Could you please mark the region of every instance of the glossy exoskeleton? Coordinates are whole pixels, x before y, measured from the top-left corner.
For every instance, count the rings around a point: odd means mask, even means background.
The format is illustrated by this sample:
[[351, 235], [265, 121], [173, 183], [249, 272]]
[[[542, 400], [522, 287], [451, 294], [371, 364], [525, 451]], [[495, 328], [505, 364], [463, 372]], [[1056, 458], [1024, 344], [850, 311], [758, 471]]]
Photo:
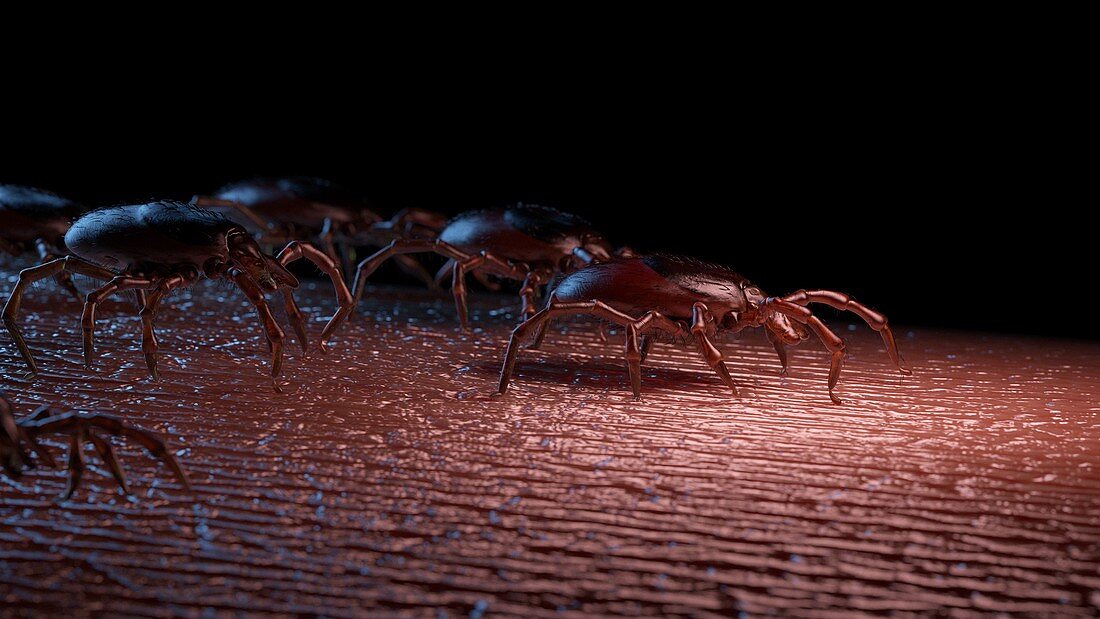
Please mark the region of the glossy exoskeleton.
[[[87, 210], [82, 205], [47, 190], [18, 185], [0, 184], [0, 252], [18, 256], [32, 250], [36, 252], [40, 262], [47, 262], [67, 253], [63, 239], [72, 222]], [[77, 300], [82, 298], [69, 273], [62, 272], [56, 276], [57, 282]]]
[[184, 489], [190, 490], [190, 484], [180, 464], [162, 439], [147, 431], [129, 426], [114, 417], [102, 414], [54, 413], [44, 405], [23, 419], [16, 419], [10, 401], [0, 391], [0, 464], [10, 477], [17, 480], [25, 470], [36, 467], [30, 452], [34, 453], [39, 461], [50, 467], [56, 466], [56, 462], [46, 448], [38, 442], [39, 437], [49, 434], [69, 435], [68, 472], [68, 485], [61, 498], [69, 499], [80, 485], [85, 467], [85, 441], [90, 442], [124, 493], [131, 493], [126, 477], [111, 443], [101, 435], [126, 437], [138, 443], [154, 458], [164, 461], [177, 477]]
[[[520, 291], [524, 316], [531, 316], [538, 310], [534, 300], [538, 289], [558, 273], [569, 272], [578, 267], [610, 258], [612, 250], [610, 243], [587, 222], [580, 217], [548, 207], [519, 204], [511, 207], [465, 212], [451, 220], [436, 239], [396, 239], [385, 248], [358, 264], [353, 290], [356, 301], [361, 300], [367, 278], [388, 258], [412, 253], [433, 252], [448, 258], [446, 268], [452, 273], [452, 291], [456, 308], [462, 327], [468, 329], [467, 293], [465, 277], [467, 273], [481, 273], [523, 282]], [[335, 315], [329, 325], [330, 332], [347, 316]]]
[[[195, 196], [192, 202], [199, 206], [228, 208], [240, 213], [238, 217], [229, 216], [254, 230], [261, 244], [280, 244], [295, 240], [318, 243], [330, 258], [344, 265], [343, 270], [347, 275], [352, 248], [358, 246], [381, 247], [398, 238], [435, 238], [446, 223], [445, 215], [418, 209], [403, 209], [387, 220], [371, 209], [363, 198], [328, 180], [309, 177], [287, 177], [283, 178], [258, 178], [237, 182], [223, 187], [210, 196]], [[403, 255], [397, 262], [401, 269], [432, 287], [437, 286], [430, 274], [416, 260]]]
[[[304, 351], [307, 343], [303, 316], [291, 293], [299, 281], [285, 267], [302, 258], [310, 260], [331, 278], [341, 311], [351, 311], [354, 302], [335, 262], [310, 244], [292, 241], [275, 257], [264, 254], [254, 238], [243, 227], [214, 212], [186, 203], [166, 200], [144, 204], [109, 207], [87, 213], [72, 225], [64, 240], [72, 255], [23, 270], [4, 308], [1, 317], [33, 375], [37, 367], [16, 322], [23, 296], [29, 284], [66, 270], [109, 282], [87, 295], [82, 316], [84, 359], [89, 368], [94, 354], [93, 342], [96, 306], [118, 291], [137, 290], [142, 311], [142, 347], [150, 374], [157, 378], [156, 342], [153, 325], [159, 303], [171, 290], [191, 284], [202, 276], [212, 279], [224, 277], [241, 289], [257, 309], [271, 349], [273, 378], [280, 375], [284, 335], [264, 297], [266, 292], [282, 291], [287, 312]], [[321, 350], [325, 351], [328, 330], [321, 335]]]
[[694, 339], [705, 361], [736, 395], [736, 387], [712, 338], [719, 331], [736, 332], [749, 327], [764, 327], [780, 356], [784, 369], [787, 365], [785, 345], [799, 344], [812, 331], [832, 354], [828, 383], [831, 401], [842, 403], [834, 391], [845, 354], [845, 343], [805, 306], [816, 302], [855, 313], [881, 335], [890, 359], [903, 374], [912, 374], [902, 363], [893, 334], [885, 316], [838, 292], [825, 290], [801, 291], [782, 297], [769, 297], [742, 276], [727, 268], [680, 256], [652, 255], [594, 264], [566, 276], [551, 293], [544, 308], [514, 330], [507, 348], [498, 390], [501, 395], [507, 391], [520, 345], [533, 340], [531, 348], [539, 346], [552, 319], [565, 315], [588, 314], [624, 327], [626, 365], [635, 397], [640, 396], [640, 366], [658, 334]]

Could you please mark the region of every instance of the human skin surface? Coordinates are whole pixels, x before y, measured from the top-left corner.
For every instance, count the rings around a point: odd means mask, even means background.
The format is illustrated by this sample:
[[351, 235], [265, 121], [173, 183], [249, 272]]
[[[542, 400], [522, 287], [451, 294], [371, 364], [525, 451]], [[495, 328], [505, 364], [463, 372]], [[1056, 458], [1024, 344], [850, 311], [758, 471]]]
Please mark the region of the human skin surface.
[[[97, 367], [91, 373], [82, 366], [78, 306], [46, 282], [25, 304], [27, 340], [47, 362], [30, 381], [9, 338], [0, 338], [0, 382], [21, 411], [38, 406], [106, 412], [167, 436], [187, 469], [195, 490], [188, 493], [129, 444], [117, 445], [130, 468], [134, 499], [119, 495], [110, 477], [90, 469], [75, 501], [55, 502], [65, 485], [64, 470], [38, 470], [0, 484], [0, 599], [4, 607], [56, 614], [76, 608], [107, 613], [294, 612], [338, 615], [431, 613], [544, 616], [597, 614], [730, 616], [738, 611], [805, 614], [813, 610], [929, 613], [939, 610], [1091, 616], [1100, 601], [1100, 346], [1090, 343], [895, 328], [914, 376], [899, 376], [882, 353], [880, 337], [853, 317], [822, 311], [822, 318], [849, 342], [841, 406], [831, 405], [826, 390], [827, 352], [806, 344], [791, 350], [792, 377], [782, 378], [772, 345], [758, 331], [718, 340], [742, 395], [735, 399], [691, 347], [659, 343], [643, 366], [643, 399], [633, 402], [618, 336], [602, 343], [590, 321], [555, 323], [541, 351], [525, 352], [516, 365], [517, 380], [505, 397], [494, 397], [504, 346], [518, 310], [512, 296], [471, 296], [474, 333], [457, 331], [448, 299], [415, 289], [373, 289], [357, 310], [370, 320], [349, 320], [331, 354], [303, 359], [298, 347], [288, 342], [283, 394], [274, 394], [262, 362], [268, 353], [246, 297], [229, 287], [198, 286], [168, 298], [160, 315], [161, 380], [149, 380], [139, 353], [141, 324], [127, 298], [103, 304]], [[302, 282], [301, 305], [320, 326], [332, 306], [327, 282]], [[7, 270], [0, 289], [11, 289], [14, 271]]]

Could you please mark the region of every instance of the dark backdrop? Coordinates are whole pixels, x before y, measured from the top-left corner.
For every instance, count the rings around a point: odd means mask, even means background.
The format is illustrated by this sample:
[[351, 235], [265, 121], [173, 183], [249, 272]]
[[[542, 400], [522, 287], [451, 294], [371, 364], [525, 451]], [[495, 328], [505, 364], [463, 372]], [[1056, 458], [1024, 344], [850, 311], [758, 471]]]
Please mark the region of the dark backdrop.
[[1100, 336], [1091, 308], [1096, 236], [1077, 213], [1096, 204], [1077, 192], [1089, 170], [1063, 139], [1072, 139], [1073, 125], [1053, 103], [969, 82], [965, 75], [919, 82], [892, 80], [837, 82], [824, 78], [773, 89], [727, 91], [728, 84], [645, 84], [631, 88], [585, 86], [556, 94], [530, 89], [469, 100], [460, 90], [446, 89], [389, 104], [340, 96], [251, 98], [207, 96], [168, 106], [162, 97], [144, 97], [53, 116], [27, 116], [9, 125], [1, 155], [0, 181], [40, 185], [96, 205], [158, 197], [185, 198], [252, 175], [306, 174], [326, 177], [361, 190], [382, 213], [413, 205], [451, 213], [519, 201], [543, 203], [585, 215], [615, 240], [648, 251], [682, 252], [729, 264], [775, 295], [807, 286], [844, 290], [887, 313], [895, 323], [1084, 337]]

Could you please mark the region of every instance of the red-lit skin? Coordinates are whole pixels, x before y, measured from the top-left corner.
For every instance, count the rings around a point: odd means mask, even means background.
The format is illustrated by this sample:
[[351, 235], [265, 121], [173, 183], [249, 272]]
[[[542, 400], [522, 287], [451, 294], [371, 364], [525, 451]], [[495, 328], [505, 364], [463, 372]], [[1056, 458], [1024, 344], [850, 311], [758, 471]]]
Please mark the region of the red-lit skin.
[[621, 259], [589, 266], [564, 277], [549, 297], [546, 307], [514, 330], [507, 348], [498, 390], [501, 395], [507, 391], [520, 345], [533, 339], [532, 349], [539, 346], [553, 317], [570, 314], [589, 314], [625, 327], [627, 367], [635, 397], [640, 397], [640, 363], [647, 355], [657, 333], [694, 339], [705, 360], [736, 395], [736, 388], [721, 355], [710, 339], [720, 330], [737, 331], [751, 327], [764, 327], [782, 361], [784, 373], [787, 369], [786, 345], [798, 344], [813, 332], [833, 355], [828, 382], [830, 398], [837, 404], [842, 402], [834, 393], [845, 351], [844, 343], [804, 306], [813, 303], [822, 303], [854, 312], [881, 334], [890, 358], [903, 374], [912, 373], [904, 367], [886, 317], [869, 309], [841, 293], [829, 291], [799, 291], [781, 298], [769, 297], [743, 277], [730, 269], [679, 256], [658, 255]]
[[[208, 196], [195, 196], [191, 202], [199, 206], [230, 208], [239, 212], [245, 224], [251, 226], [257, 234], [260, 243], [275, 244], [296, 240], [318, 243], [333, 260], [344, 264], [343, 271], [348, 273], [350, 247], [359, 246], [380, 247], [398, 238], [435, 238], [448, 221], [444, 215], [420, 209], [403, 209], [387, 220], [369, 208], [362, 198], [329, 181], [307, 177], [249, 179], [229, 185]], [[410, 257], [398, 261], [398, 267], [432, 287], [437, 286], [425, 268]]]
[[[3, 310], [2, 319], [33, 375], [38, 369], [15, 321], [26, 288], [34, 282], [67, 270], [109, 282], [86, 296], [82, 320], [85, 365], [92, 366], [96, 306], [118, 291], [137, 290], [143, 326], [142, 345], [150, 375], [157, 378], [156, 352], [158, 347], [152, 325], [160, 300], [172, 290], [192, 283], [203, 276], [212, 279], [225, 278], [237, 285], [256, 307], [272, 350], [272, 377], [280, 375], [283, 333], [274, 318], [263, 294], [280, 290], [304, 351], [306, 344], [304, 320], [291, 292], [299, 283], [285, 266], [303, 257], [313, 262], [331, 277], [340, 307], [352, 308], [353, 301], [334, 261], [310, 245], [292, 241], [275, 257], [264, 254], [254, 238], [241, 226], [216, 213], [183, 202], [161, 201], [144, 204], [110, 207], [93, 211], [75, 221], [65, 236], [65, 244], [73, 254], [23, 271]], [[328, 333], [322, 333], [321, 347], [324, 351]]]
[[174, 472], [184, 488], [190, 491], [190, 484], [180, 464], [162, 439], [149, 432], [128, 426], [116, 418], [102, 414], [82, 415], [71, 412], [56, 414], [44, 405], [25, 418], [17, 420], [10, 402], [0, 390], [0, 465], [12, 479], [19, 479], [24, 471], [36, 466], [28, 450], [33, 451], [40, 462], [55, 468], [56, 463], [48, 450], [37, 441], [38, 437], [48, 434], [69, 435], [68, 486], [61, 499], [68, 500], [80, 484], [85, 466], [85, 441], [90, 442], [124, 493], [130, 493], [125, 474], [118, 461], [112, 444], [102, 438], [100, 434], [130, 438], [145, 448], [152, 457], [163, 460]]
[[[0, 251], [16, 257], [33, 250], [42, 263], [67, 253], [63, 239], [73, 220], [86, 211], [82, 205], [45, 190], [31, 187], [0, 184]], [[57, 277], [58, 283], [78, 301], [82, 297], [68, 273], [59, 273]]]
[[[609, 259], [612, 252], [610, 243], [584, 220], [574, 215], [546, 207], [519, 204], [511, 207], [465, 212], [451, 220], [436, 239], [398, 239], [359, 264], [353, 288], [355, 300], [361, 299], [367, 279], [386, 259], [412, 253], [434, 252], [449, 259], [439, 274], [452, 273], [452, 290], [462, 329], [469, 329], [465, 277], [469, 273], [495, 276], [523, 282], [520, 292], [524, 316], [533, 315], [537, 310], [534, 301], [537, 291], [559, 273], [570, 272], [580, 266]], [[329, 322], [328, 329], [333, 330], [347, 317], [338, 315]]]

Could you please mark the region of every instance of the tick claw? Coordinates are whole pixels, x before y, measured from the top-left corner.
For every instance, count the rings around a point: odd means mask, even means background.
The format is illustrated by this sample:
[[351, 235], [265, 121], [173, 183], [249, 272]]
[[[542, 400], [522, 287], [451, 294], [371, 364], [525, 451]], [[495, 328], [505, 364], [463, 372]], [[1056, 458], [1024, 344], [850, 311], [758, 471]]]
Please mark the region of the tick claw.
[[157, 366], [157, 361], [154, 355], [146, 353], [145, 357], [150, 376], [154, 380], [159, 380], [159, 374]]

